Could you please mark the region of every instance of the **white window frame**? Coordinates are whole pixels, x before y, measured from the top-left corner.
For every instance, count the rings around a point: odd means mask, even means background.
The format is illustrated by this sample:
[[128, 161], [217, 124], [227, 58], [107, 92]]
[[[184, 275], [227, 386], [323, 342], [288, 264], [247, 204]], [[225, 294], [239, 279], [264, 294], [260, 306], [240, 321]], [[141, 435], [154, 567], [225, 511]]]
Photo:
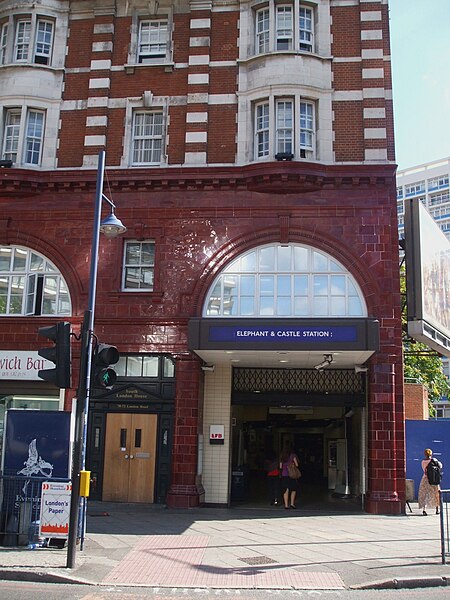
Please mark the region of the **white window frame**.
[[[132, 166], [137, 166], [160, 165], [164, 154], [165, 134], [166, 121], [165, 117], [165, 113], [163, 109], [150, 109], [140, 108], [133, 111], [131, 138], [131, 162]], [[150, 156], [150, 160], [137, 159], [138, 154], [143, 154], [148, 153], [158, 155], [158, 160], [153, 159], [157, 157]], [[152, 117], [153, 121], [145, 123], [145, 117]], [[154, 122], [156, 117], [162, 119], [160, 124]], [[161, 131], [156, 133], [152, 130], [160, 126]], [[144, 123], [138, 123], [142, 116], [144, 119]], [[144, 130], [150, 129], [148, 133]]]
[[37, 18], [34, 51], [33, 63], [48, 65], [51, 63], [51, 59], [53, 46], [55, 25], [53, 20], [42, 18]]
[[276, 4], [275, 45], [277, 51], [288, 50], [292, 50], [294, 42], [294, 29], [293, 25], [294, 21], [294, 8], [293, 4]]
[[300, 0], [294, 0], [278, 3], [274, 0], [269, 0], [264, 7], [256, 7], [253, 16], [254, 38], [254, 54], [260, 54], [278, 51], [289, 51], [313, 53], [315, 50], [316, 4], [306, 5]]
[[427, 183], [427, 187], [428, 191], [434, 191], [439, 189], [443, 187], [448, 187], [449, 185], [449, 176], [447, 175], [443, 175], [428, 180]]
[[428, 202], [429, 206], [438, 206], [436, 205], [446, 204], [450, 202], [450, 196], [449, 189], [445, 191], [439, 192], [431, 194], [429, 196]]
[[[145, 292], [149, 293], [154, 291], [155, 259], [155, 241], [150, 239], [148, 240], [126, 240], [124, 246], [123, 262], [122, 281], [122, 291], [133, 292]], [[133, 245], [141, 247], [138, 254], [142, 257], [142, 249], [144, 244], [152, 246], [153, 250], [153, 260], [146, 262], [142, 260], [137, 260], [137, 262], [129, 260], [129, 255], [128, 248]], [[139, 271], [140, 275], [137, 286], [127, 286], [128, 274], [132, 269]], [[141, 282], [145, 280], [144, 273], [151, 273], [151, 285], [145, 285]]]
[[34, 14], [17, 14], [10, 17], [9, 21], [5, 21], [2, 25], [0, 43], [0, 64], [6, 64], [10, 63], [50, 65], [51, 63], [54, 44], [55, 20], [51, 18]]
[[405, 197], [412, 196], [425, 192], [425, 181], [423, 180], [424, 181], [415, 182], [411, 184], [407, 185], [405, 185]]
[[1, 22], [0, 31], [0, 66], [6, 63], [8, 44], [8, 38], [9, 22]]
[[19, 108], [6, 109], [4, 116], [4, 122], [2, 144], [2, 152], [1, 156], [2, 160], [10, 160], [16, 164], [19, 151], [22, 114], [22, 110]]
[[256, 11], [255, 20], [255, 32], [256, 38], [255, 42], [256, 48], [256, 53], [264, 53], [269, 51], [270, 45], [270, 18], [269, 9], [266, 7]]
[[[31, 107], [5, 107], [3, 118], [2, 150], [1, 155], [2, 160], [11, 160], [14, 164], [38, 167], [41, 165], [44, 140], [46, 115], [44, 110]], [[33, 127], [31, 120], [33, 116], [38, 116], [40, 120], [39, 127]], [[36, 160], [30, 160], [30, 152], [32, 156], [36, 156]], [[19, 116], [19, 122], [16, 121]], [[13, 118], [15, 121], [11, 122]]]
[[[138, 24], [137, 45], [137, 58], [136, 60], [138, 64], [150, 64], [168, 59], [170, 46], [170, 35], [169, 18], [155, 17], [153, 18], [144, 18], [140, 19]], [[148, 27], [147, 33], [143, 28]]]
[[271, 244], [257, 247], [244, 253], [235, 259], [220, 272], [214, 280], [207, 293], [203, 308], [203, 317], [210, 318], [299, 318], [332, 317], [337, 318], [360, 318], [367, 317], [367, 306], [361, 289], [354, 277], [339, 261], [325, 252], [311, 246], [293, 243], [286, 246]]
[[15, 25], [14, 48], [14, 62], [18, 63], [19, 62], [28, 63], [29, 59], [31, 39], [31, 35], [32, 21], [31, 17], [22, 17], [17, 19]]
[[316, 135], [316, 129], [315, 106], [313, 102], [305, 100], [300, 100], [300, 107], [299, 133], [300, 137], [300, 158], [311, 158], [314, 154]]
[[[312, 160], [316, 158], [317, 133], [316, 110], [316, 101], [303, 98], [298, 96], [272, 96], [263, 100], [256, 101], [253, 106], [254, 120], [254, 147], [253, 152], [254, 160], [283, 160], [300, 159]], [[291, 106], [291, 123], [282, 122], [282, 109], [289, 105]], [[263, 120], [262, 110], [263, 106], [265, 111]]]
[[[9, 254], [9, 268], [4, 268], [3, 262], [0, 262], [0, 277], [6, 286], [6, 292], [0, 300], [0, 311], [3, 301], [5, 311], [0, 313], [0, 317], [33, 315], [40, 316], [58, 316], [71, 314], [71, 300], [67, 284], [59, 271], [52, 262], [36, 251], [21, 246], [0, 246], [0, 257]], [[21, 302], [20, 310], [14, 310], [14, 297]], [[56, 309], [45, 313], [45, 306], [55, 305]], [[16, 268], [16, 257], [21, 257], [21, 267]], [[21, 293], [14, 293], [14, 288], [21, 289]], [[69, 307], [66, 311], [62, 309], [63, 303]], [[50, 302], [45, 301], [50, 298]]]
[[278, 98], [275, 103], [276, 113], [275, 138], [276, 150], [276, 154], [282, 153], [287, 154], [293, 154], [294, 144], [294, 102], [292, 98]]
[[[43, 110], [29, 109], [27, 110], [24, 142], [23, 155], [23, 164], [28, 165], [39, 166], [41, 163], [45, 121], [45, 114]], [[32, 118], [37, 118], [36, 122], [32, 122]], [[37, 157], [34, 161], [29, 159], [33, 157]]]
[[20, 64], [39, 64], [45, 66], [51, 65], [54, 45], [55, 27], [56, 23], [55, 19], [47, 16], [27, 13], [28, 14], [12, 14], [8, 19], [1, 22], [0, 29], [0, 65], [13, 63]]
[[312, 53], [314, 49], [314, 12], [312, 8], [300, 4], [299, 11], [299, 50]]
[[269, 102], [265, 101], [264, 102], [260, 102], [255, 105], [255, 158], [257, 159], [269, 156], [270, 148], [270, 107]]

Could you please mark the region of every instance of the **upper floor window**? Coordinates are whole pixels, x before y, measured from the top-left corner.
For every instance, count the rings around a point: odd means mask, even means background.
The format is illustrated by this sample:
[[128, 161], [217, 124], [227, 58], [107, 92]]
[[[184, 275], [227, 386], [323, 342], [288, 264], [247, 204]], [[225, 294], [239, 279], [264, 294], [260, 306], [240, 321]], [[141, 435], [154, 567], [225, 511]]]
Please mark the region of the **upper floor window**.
[[255, 15], [255, 53], [286, 50], [297, 50], [309, 52], [314, 52], [314, 12], [312, 8], [304, 5], [298, 0], [293, 0], [289, 2], [278, 3], [273, 0], [269, 0], [268, 4], [263, 8], [256, 10]]
[[133, 113], [132, 134], [132, 165], [139, 165], [160, 164], [162, 155], [163, 145], [163, 132], [164, 118], [163, 111], [155, 110], [147, 111], [137, 110]]
[[299, 22], [300, 50], [311, 52], [313, 51], [313, 34], [313, 13], [312, 9], [304, 7], [300, 7], [299, 16]]
[[357, 283], [350, 273], [332, 257], [325, 253], [305, 245], [295, 244], [284, 246], [274, 244], [256, 248], [247, 252], [236, 259], [217, 276], [206, 297], [203, 316], [210, 317], [322, 317], [360, 317], [367, 316], [367, 311], [362, 293]]
[[53, 264], [40, 254], [25, 248], [17, 246], [0, 246], [0, 315], [40, 315], [44, 316], [57, 315], [71, 315], [71, 303], [67, 286], [62, 276]]
[[162, 355], [140, 354], [136, 355], [121, 355], [118, 363], [115, 369], [119, 377], [136, 378], [150, 378], [171, 379], [175, 377], [175, 364], [172, 358]]
[[8, 23], [6, 22], [1, 25], [0, 30], [0, 65], [5, 64], [6, 60], [7, 52], [8, 29]]
[[140, 20], [139, 25], [137, 63], [150, 63], [157, 59], [165, 58], [168, 52], [169, 44], [169, 29], [167, 19], [153, 19], [149, 20]]
[[405, 186], [405, 196], [412, 196], [420, 193], [425, 191], [425, 181], [419, 181], [421, 182], [416, 182], [412, 184], [408, 185]]
[[10, 160], [14, 163], [28, 165], [39, 165], [41, 161], [44, 131], [45, 114], [44, 111], [34, 109], [11, 108], [4, 111], [2, 150], [2, 160]]
[[443, 191], [445, 192], [440, 192], [433, 194], [429, 196], [429, 205], [431, 206], [435, 206], [441, 204], [445, 204], [449, 202], [450, 198], [450, 196], [449, 191]]
[[255, 104], [255, 124], [254, 128], [255, 136], [255, 158], [273, 157], [287, 159], [296, 158], [314, 158], [315, 152], [315, 103], [297, 98], [276, 98]]
[[444, 175], [439, 177], [433, 178], [428, 180], [427, 184], [428, 190], [433, 190], [438, 189], [444, 187], [448, 187], [449, 183], [449, 177], [448, 175]]
[[403, 198], [403, 188], [404, 187], [400, 186], [398, 187], [397, 188], [397, 197], [398, 199]]
[[54, 33], [54, 21], [50, 19], [42, 17], [35, 15], [23, 15], [10, 17], [8, 21], [4, 21], [1, 26], [0, 33], [0, 64], [6, 64], [10, 62], [23, 63], [33, 63], [45, 65], [49, 65], [51, 61]]
[[154, 283], [154, 267], [155, 245], [153, 241], [127, 241], [125, 244], [123, 276], [123, 290], [130, 290], [153, 291]]

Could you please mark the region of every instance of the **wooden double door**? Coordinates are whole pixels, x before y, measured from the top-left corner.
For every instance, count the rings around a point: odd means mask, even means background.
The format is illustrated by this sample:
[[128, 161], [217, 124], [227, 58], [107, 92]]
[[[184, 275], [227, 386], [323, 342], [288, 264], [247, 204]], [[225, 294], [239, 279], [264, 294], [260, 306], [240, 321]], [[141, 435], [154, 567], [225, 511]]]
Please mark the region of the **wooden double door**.
[[108, 413], [106, 421], [105, 450], [104, 459], [103, 488], [103, 501], [118, 502], [154, 503], [157, 426], [158, 415], [152, 414]]

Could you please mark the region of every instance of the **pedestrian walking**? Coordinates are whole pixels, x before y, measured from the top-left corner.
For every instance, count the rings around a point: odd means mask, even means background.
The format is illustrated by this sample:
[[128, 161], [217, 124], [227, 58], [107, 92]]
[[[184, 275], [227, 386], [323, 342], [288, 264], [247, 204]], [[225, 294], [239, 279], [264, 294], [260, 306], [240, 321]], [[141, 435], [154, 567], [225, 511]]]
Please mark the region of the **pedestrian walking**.
[[422, 515], [427, 516], [426, 508], [431, 508], [435, 509], [436, 514], [439, 514], [440, 499], [439, 497], [440, 483], [442, 476], [442, 463], [433, 457], [433, 453], [431, 449], [427, 448], [424, 452], [424, 458], [421, 463], [423, 474], [419, 487], [418, 496], [418, 501], [419, 509], [422, 508]]
[[[297, 493], [299, 489], [299, 482], [298, 480], [300, 476], [299, 464], [299, 460], [293, 449], [292, 442], [286, 442], [280, 457], [281, 481], [281, 485], [285, 509], [296, 509], [296, 504], [295, 504]], [[297, 470], [298, 474], [294, 473], [295, 469]]]

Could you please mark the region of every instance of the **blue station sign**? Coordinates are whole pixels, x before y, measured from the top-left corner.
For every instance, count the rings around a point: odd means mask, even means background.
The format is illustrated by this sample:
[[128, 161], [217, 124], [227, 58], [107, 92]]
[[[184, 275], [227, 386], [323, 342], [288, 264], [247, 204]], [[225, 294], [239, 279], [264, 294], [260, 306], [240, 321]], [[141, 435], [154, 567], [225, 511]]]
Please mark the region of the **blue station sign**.
[[306, 350], [338, 349], [359, 350], [379, 350], [379, 323], [375, 319], [362, 319], [237, 319], [192, 319], [189, 324], [189, 346], [191, 350], [212, 349], [251, 349], [260, 350], [269, 349]]
[[334, 344], [341, 342], [355, 342], [357, 339], [357, 330], [355, 326], [331, 326], [309, 327], [301, 327], [291, 326], [287, 327], [271, 326], [267, 327], [241, 326], [213, 326], [209, 328], [209, 342], [228, 342], [247, 343], [270, 342], [277, 343], [281, 341], [293, 341], [300, 343], [312, 344], [325, 341]]

